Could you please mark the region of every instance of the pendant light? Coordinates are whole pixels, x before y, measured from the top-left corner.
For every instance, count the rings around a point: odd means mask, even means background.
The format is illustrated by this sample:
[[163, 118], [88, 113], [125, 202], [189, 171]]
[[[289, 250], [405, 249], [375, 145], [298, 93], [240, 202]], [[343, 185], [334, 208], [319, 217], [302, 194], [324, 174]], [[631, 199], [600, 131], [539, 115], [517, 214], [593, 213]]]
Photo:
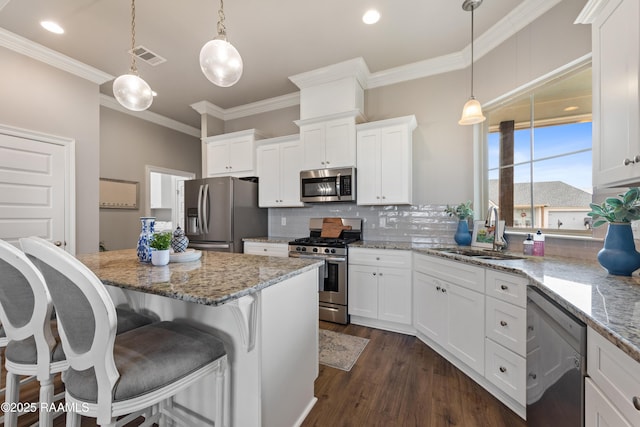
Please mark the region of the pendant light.
[[113, 86], [113, 92], [115, 97], [120, 104], [126, 108], [133, 111], [143, 111], [151, 106], [153, 99], [153, 93], [149, 85], [143, 79], [138, 76], [138, 72], [136, 66], [136, 57], [134, 53], [135, 43], [135, 0], [131, 1], [131, 60], [130, 73], [122, 75], [115, 79]]
[[474, 10], [480, 6], [483, 0], [464, 0], [462, 7], [464, 11], [471, 11], [471, 95], [469, 99], [464, 105], [461, 119], [459, 121], [459, 125], [470, 125], [483, 122], [486, 118], [482, 113], [482, 109], [480, 103], [475, 98], [473, 94], [473, 85], [474, 75], [473, 71], [474, 57]]
[[223, 0], [220, 0], [220, 8], [218, 12], [219, 18], [217, 25], [217, 36], [205, 44], [201, 49], [199, 59], [202, 71], [209, 81], [220, 87], [229, 87], [238, 82], [242, 75], [243, 69], [243, 64], [241, 56], [235, 47], [227, 41], [226, 30], [224, 23], [225, 17], [223, 9]]

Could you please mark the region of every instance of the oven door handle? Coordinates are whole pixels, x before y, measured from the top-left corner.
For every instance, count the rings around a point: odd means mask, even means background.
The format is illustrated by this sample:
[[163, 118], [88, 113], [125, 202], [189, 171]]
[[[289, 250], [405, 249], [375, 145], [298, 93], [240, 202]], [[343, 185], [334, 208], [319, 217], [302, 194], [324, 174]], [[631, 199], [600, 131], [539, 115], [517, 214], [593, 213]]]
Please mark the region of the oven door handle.
[[309, 259], [324, 260], [327, 262], [346, 262], [346, 258], [332, 257], [326, 257], [319, 255], [303, 255], [296, 253], [292, 253], [288, 256], [290, 257], [297, 258]]

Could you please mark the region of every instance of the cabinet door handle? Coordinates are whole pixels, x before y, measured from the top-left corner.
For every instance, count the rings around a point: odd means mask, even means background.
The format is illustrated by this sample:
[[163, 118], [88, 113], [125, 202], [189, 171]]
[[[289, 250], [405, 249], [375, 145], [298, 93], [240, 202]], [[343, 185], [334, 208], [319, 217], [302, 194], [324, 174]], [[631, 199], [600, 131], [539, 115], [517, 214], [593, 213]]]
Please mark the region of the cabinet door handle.
[[441, 290], [441, 287], [440, 286], [436, 286], [436, 290], [439, 291]]
[[508, 286], [503, 284], [503, 285], [500, 286], [501, 290], [508, 290]]
[[636, 155], [633, 159], [625, 158], [623, 162], [624, 166], [627, 166], [631, 164], [636, 164], [634, 163], [640, 162], [640, 155]]
[[640, 411], [640, 397], [638, 396], [634, 396], [632, 400], [634, 406], [636, 410]]
[[446, 288], [443, 287], [441, 290], [442, 293], [446, 293], [447, 292]]
[[501, 326], [503, 327], [507, 326], [507, 322], [503, 320], [501, 320], [500, 323]]
[[534, 373], [529, 373], [529, 377], [534, 380], [537, 379], [537, 375]]
[[381, 273], [377, 274], [380, 276], [383, 276], [383, 274]]
[[507, 368], [503, 366], [501, 366], [500, 365], [499, 370], [501, 373], [505, 373], [507, 370]]
[[377, 276], [376, 275], [375, 271], [373, 274], [372, 272], [373, 276]]

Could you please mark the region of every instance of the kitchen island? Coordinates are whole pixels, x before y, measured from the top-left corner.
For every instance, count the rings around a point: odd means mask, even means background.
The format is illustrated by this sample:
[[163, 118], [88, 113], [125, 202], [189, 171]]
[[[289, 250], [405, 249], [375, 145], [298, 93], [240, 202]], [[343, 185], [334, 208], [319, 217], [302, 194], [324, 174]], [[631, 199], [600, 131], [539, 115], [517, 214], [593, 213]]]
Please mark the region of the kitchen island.
[[[270, 257], [203, 251], [201, 259], [192, 262], [174, 263], [161, 267], [139, 263], [134, 249], [98, 253], [78, 256], [106, 285], [116, 305], [125, 304], [154, 316], [159, 320], [171, 320], [188, 322], [217, 336], [225, 342], [230, 365], [231, 409], [225, 424], [235, 426], [298, 426], [315, 403], [314, 381], [318, 373], [318, 291], [319, 269], [324, 263], [312, 260]], [[176, 398], [176, 404], [211, 421], [215, 391], [212, 382], [205, 379]]]

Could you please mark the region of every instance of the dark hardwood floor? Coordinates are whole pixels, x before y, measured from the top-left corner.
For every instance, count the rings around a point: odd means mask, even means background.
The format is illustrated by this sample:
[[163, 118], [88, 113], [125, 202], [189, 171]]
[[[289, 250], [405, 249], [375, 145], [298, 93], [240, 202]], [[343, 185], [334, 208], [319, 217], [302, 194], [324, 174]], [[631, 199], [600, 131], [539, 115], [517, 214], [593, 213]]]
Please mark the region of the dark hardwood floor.
[[415, 337], [354, 325], [343, 326], [322, 321], [319, 327], [371, 339], [350, 373], [322, 365], [314, 387], [318, 401], [304, 422], [303, 427], [346, 426], [425, 427], [456, 426], [467, 427], [524, 427], [527, 423], [460, 371]]
[[[315, 393], [318, 401], [304, 422], [302, 427], [376, 427], [440, 427], [449, 426], [472, 427], [525, 427], [526, 423], [481, 387], [415, 337], [354, 325], [342, 325], [320, 322], [321, 328], [370, 339], [369, 343], [350, 372], [320, 365], [318, 378], [315, 383]], [[37, 401], [37, 388], [30, 384], [21, 391], [21, 401]], [[36, 414], [19, 418], [19, 426], [26, 426], [38, 420]], [[82, 426], [95, 426], [94, 420], [83, 418]], [[63, 416], [55, 420], [54, 426], [64, 426]], [[4, 385], [4, 368], [1, 381]]]

